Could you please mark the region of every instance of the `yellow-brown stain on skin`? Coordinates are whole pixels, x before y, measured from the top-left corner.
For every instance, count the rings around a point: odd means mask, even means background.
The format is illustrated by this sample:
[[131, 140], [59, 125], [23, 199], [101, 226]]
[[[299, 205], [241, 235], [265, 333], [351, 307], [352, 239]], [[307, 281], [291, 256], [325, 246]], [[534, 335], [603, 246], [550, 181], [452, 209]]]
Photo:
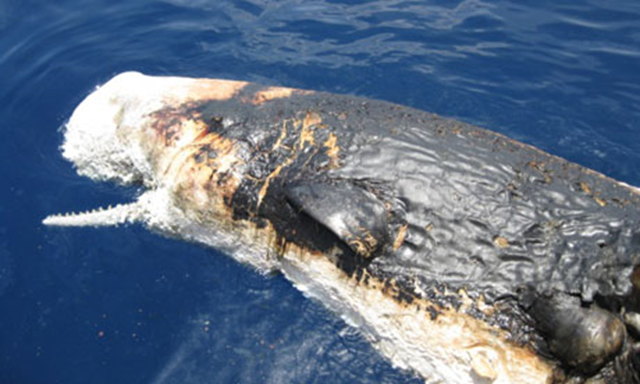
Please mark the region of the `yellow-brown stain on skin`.
[[408, 227], [408, 224], [404, 224], [399, 230], [397, 235], [394, 241], [393, 246], [394, 251], [396, 251], [400, 248], [403, 243], [405, 239]]
[[499, 248], [503, 249], [508, 247], [509, 245], [509, 243], [507, 239], [503, 237], [499, 236], [494, 239], [494, 244], [498, 246]]
[[330, 163], [329, 168], [336, 168], [339, 164], [339, 154], [340, 148], [337, 142], [337, 136], [331, 131], [328, 136], [323, 145], [326, 149], [326, 154], [330, 159]]
[[539, 171], [543, 171], [545, 168], [546, 164], [547, 163], [543, 162], [530, 161], [526, 164], [530, 167], [535, 169]]
[[539, 161], [530, 161], [526, 164], [531, 168], [534, 169], [541, 173], [544, 177], [545, 179], [545, 183], [549, 184], [550, 183], [552, 182], [552, 178], [549, 171], [546, 168], [547, 163], [543, 161], [537, 162]]
[[232, 98], [249, 83], [242, 81], [223, 80], [215, 79], [196, 79], [193, 86], [191, 86], [188, 92], [187, 101], [216, 100], [227, 100]]
[[[230, 201], [239, 186], [244, 173], [238, 169], [245, 163], [240, 157], [235, 142], [209, 130], [199, 113], [193, 112], [180, 114], [181, 109], [172, 109], [156, 114], [156, 120], [147, 134], [146, 150], [155, 160], [153, 164], [156, 173], [162, 175], [163, 182], [172, 185], [177, 206], [190, 213], [199, 222], [230, 222], [226, 217], [231, 217], [231, 209], [225, 201]], [[208, 153], [216, 153], [211, 158]]]
[[362, 233], [358, 234], [343, 233], [342, 235], [346, 240], [347, 243], [356, 253], [365, 258], [369, 258], [376, 249], [378, 245], [378, 240], [369, 232], [365, 228], [361, 228], [357, 229]]
[[369, 246], [369, 249], [373, 249], [377, 248], [378, 244], [378, 240], [369, 232], [366, 232], [363, 237], [363, 242]]
[[266, 89], [256, 92], [252, 100], [253, 104], [259, 105], [267, 101], [282, 98], [288, 98], [294, 93], [294, 89], [290, 88], [280, 87], [270, 87]]
[[312, 94], [314, 91], [301, 90], [292, 88], [282, 87], [269, 87], [265, 89], [256, 92], [250, 102], [255, 105], [260, 105], [268, 101], [284, 98], [288, 98], [295, 94], [298, 95], [305, 95]]
[[597, 203], [602, 207], [606, 206], [607, 205], [606, 201], [598, 197], [594, 197], [594, 199], [596, 202]]
[[310, 128], [315, 125], [319, 125], [322, 121], [321, 117], [317, 113], [309, 111], [306, 115], [302, 123], [302, 126], [300, 134], [299, 149], [303, 149], [305, 144], [308, 143], [311, 145], [315, 145], [315, 140], [313, 130]]
[[352, 239], [347, 239], [347, 244], [358, 254], [363, 257], [367, 258], [371, 255], [365, 244], [361, 239], [357, 238], [350, 238]]
[[286, 137], [288, 132], [287, 130], [286, 121], [283, 121], [281, 132], [276, 142], [271, 149], [270, 152], [272, 152], [280, 148], [282, 144], [282, 143]]
[[[231, 207], [225, 202], [232, 198], [240, 184], [242, 175], [237, 173], [235, 168], [244, 162], [238, 158], [234, 142], [214, 133], [209, 133], [189, 147], [184, 149], [181, 158], [179, 169], [172, 173], [177, 180], [177, 184], [189, 191], [183, 198], [191, 198], [198, 207], [205, 207], [209, 210], [214, 210], [216, 218], [224, 212], [230, 212]], [[198, 153], [205, 146], [217, 152], [216, 158], [201, 162], [197, 162], [194, 155]]]
[[279, 136], [271, 150], [271, 152], [282, 146], [282, 142], [286, 137], [288, 133], [287, 124], [290, 124], [294, 127], [300, 127], [300, 131], [297, 149], [292, 152], [291, 155], [280, 164], [266, 177], [262, 186], [258, 194], [258, 207], [259, 207], [267, 192], [271, 182], [276, 177], [277, 177], [284, 168], [292, 164], [298, 156], [298, 151], [301, 150], [305, 147], [305, 144], [315, 145], [314, 131], [310, 128], [319, 124], [323, 121], [317, 113], [308, 111], [302, 121], [296, 119], [290, 120], [285, 120]]
[[[295, 159], [295, 153], [289, 157], [282, 163], [277, 166], [265, 179], [263, 184], [258, 194], [258, 202], [257, 206], [259, 207], [264, 197], [265, 197], [271, 182], [271, 180], [279, 175], [283, 168], [291, 164]], [[290, 121], [286, 119], [283, 123], [280, 135], [271, 149], [270, 152], [272, 152], [276, 150], [282, 146], [282, 143], [288, 134], [287, 125]], [[294, 120], [293, 125], [295, 126], [296, 122]]]
[[603, 199], [599, 197], [599, 192], [593, 192], [589, 185], [585, 182], [580, 182], [579, 185], [582, 191], [586, 194], [592, 197], [597, 204], [602, 207], [605, 207], [608, 203]]
[[271, 180], [279, 175], [283, 168], [291, 164], [295, 159], [293, 156], [288, 158], [282, 163], [277, 166], [266, 178], [263, 185], [260, 190], [258, 196], [258, 208], [262, 201], [268, 190]]

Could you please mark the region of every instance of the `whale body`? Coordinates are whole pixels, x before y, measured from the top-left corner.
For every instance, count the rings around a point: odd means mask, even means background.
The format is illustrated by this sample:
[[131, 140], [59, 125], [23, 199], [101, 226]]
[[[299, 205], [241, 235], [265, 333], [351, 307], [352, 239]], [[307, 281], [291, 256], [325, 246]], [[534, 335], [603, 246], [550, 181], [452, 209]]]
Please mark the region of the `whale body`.
[[56, 226], [96, 226], [138, 223], [164, 235], [210, 246], [263, 272], [281, 272], [302, 292], [326, 305], [362, 332], [377, 350], [399, 368], [413, 371], [427, 382], [468, 383], [525, 383], [638, 382], [637, 344], [640, 333], [640, 190], [491, 131], [422, 111], [382, 101], [237, 81], [147, 76], [133, 71], [119, 74], [89, 95], [74, 111], [64, 130], [63, 156], [73, 163], [79, 174], [100, 181], [140, 186], [142, 192], [135, 202], [83, 213], [48, 216], [43, 223]]

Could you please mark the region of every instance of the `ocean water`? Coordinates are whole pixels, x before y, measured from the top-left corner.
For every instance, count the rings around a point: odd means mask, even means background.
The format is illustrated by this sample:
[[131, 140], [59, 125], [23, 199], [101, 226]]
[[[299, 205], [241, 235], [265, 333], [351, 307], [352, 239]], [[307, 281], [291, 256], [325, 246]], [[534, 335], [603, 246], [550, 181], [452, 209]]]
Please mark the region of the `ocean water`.
[[489, 128], [634, 185], [640, 185], [640, 3], [636, 0], [543, 0], [534, 2], [473, 0], [380, 1], [278, 0], [207, 1], [203, 0], [60, 1], [0, 0], [0, 313], [0, 383], [420, 383], [410, 372], [398, 371], [376, 353], [357, 332], [319, 304], [305, 298], [280, 276], [265, 277], [213, 250], [160, 237], [139, 227], [60, 229], [42, 227], [41, 219], [49, 213], [80, 210], [129, 201], [138, 191], [81, 179], [60, 155], [61, 129], [75, 106], [97, 86], [123, 70], [137, 70], [148, 74], [196, 76], [244, 80], [382, 99], [442, 114]]

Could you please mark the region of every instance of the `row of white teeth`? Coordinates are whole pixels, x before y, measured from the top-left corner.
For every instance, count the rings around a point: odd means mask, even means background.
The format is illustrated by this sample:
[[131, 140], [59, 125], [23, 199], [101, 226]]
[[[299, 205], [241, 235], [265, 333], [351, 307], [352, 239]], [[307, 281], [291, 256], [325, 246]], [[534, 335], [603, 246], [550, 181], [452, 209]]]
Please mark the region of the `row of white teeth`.
[[114, 209], [116, 209], [122, 206], [123, 205], [119, 204], [115, 206], [109, 205], [106, 209], [102, 207], [88, 211], [74, 212], [68, 212], [57, 214], [51, 215], [49, 216], [53, 218], [62, 217], [70, 217], [84, 215], [97, 213], [107, 211]]
[[123, 224], [127, 222], [133, 222], [141, 213], [138, 204], [134, 202], [130, 204], [119, 204], [115, 206], [109, 205], [107, 209], [101, 208], [94, 209], [90, 211], [75, 213], [74, 212], [48, 216], [43, 220], [43, 224], [57, 226], [103, 226]]

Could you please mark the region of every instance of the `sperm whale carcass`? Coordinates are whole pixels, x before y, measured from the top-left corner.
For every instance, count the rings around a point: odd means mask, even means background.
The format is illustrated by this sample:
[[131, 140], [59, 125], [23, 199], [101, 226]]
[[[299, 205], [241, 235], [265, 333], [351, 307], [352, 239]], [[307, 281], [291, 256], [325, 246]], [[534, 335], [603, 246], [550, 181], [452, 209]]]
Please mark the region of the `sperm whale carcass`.
[[79, 174], [93, 179], [141, 186], [136, 202], [84, 213], [48, 216], [43, 223], [58, 226], [99, 226], [138, 222], [161, 234], [214, 247], [264, 272], [280, 271], [299, 289], [331, 308], [363, 333], [376, 349], [396, 366], [415, 372], [429, 382], [465, 383], [638, 382], [640, 322], [640, 190], [486, 129], [387, 102], [237, 81], [150, 76], [129, 72], [118, 75], [89, 95], [74, 111], [64, 130], [63, 156], [74, 164]]

